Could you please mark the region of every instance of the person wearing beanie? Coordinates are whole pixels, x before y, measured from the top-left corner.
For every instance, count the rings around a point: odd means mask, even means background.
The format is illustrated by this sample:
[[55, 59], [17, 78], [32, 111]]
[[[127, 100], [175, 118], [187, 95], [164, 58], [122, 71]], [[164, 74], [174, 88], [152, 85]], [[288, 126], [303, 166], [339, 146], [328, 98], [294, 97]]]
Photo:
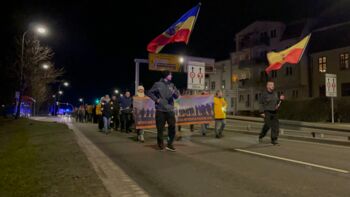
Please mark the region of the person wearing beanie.
[[[144, 141], [144, 130], [142, 129], [136, 129], [137, 137], [137, 141], [139, 141], [143, 143]], [[141, 84], [139, 87], [138, 85], [137, 92], [137, 97], [145, 97], [144, 90], [144, 88]]]
[[133, 101], [131, 96], [130, 91], [126, 91], [124, 96], [122, 97], [120, 101], [121, 117], [121, 131], [123, 131], [123, 129], [126, 133], [130, 133], [131, 131], [130, 127], [132, 123], [132, 107]]
[[155, 102], [156, 114], [157, 139], [157, 143], [160, 150], [164, 149], [163, 135], [163, 131], [167, 122], [168, 126], [168, 141], [166, 149], [170, 151], [175, 151], [173, 144], [174, 139], [175, 135], [176, 120], [175, 118], [174, 99], [176, 99], [181, 95], [173, 83], [171, 83], [172, 78], [172, 74], [169, 70], [162, 71], [162, 79], [154, 84], [149, 93], [149, 97]]

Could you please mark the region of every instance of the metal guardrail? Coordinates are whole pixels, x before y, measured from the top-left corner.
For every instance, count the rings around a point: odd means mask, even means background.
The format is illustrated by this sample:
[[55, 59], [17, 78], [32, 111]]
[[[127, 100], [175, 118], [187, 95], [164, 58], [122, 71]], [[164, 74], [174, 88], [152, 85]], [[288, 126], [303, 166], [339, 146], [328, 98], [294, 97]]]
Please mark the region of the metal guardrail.
[[[333, 125], [324, 123], [316, 123], [299, 121], [287, 120], [280, 120], [280, 124], [283, 125], [296, 126], [305, 128], [309, 128], [326, 130], [342, 132], [350, 132], [350, 123], [348, 127], [336, 124]], [[227, 116], [227, 119], [237, 120], [244, 121], [256, 122], [263, 123], [263, 119], [258, 117], [254, 117], [236, 116]]]

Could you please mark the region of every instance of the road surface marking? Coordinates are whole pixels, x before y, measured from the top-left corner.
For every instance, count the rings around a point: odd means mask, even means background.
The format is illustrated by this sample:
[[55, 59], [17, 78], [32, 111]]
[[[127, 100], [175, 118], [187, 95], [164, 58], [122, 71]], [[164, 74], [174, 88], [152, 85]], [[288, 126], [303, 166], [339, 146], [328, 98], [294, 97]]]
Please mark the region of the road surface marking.
[[282, 157], [275, 156], [261, 153], [257, 152], [250, 151], [241, 149], [233, 149], [239, 152], [247, 153], [249, 154], [256, 155], [264, 157], [271, 158], [279, 160], [287, 161], [292, 163], [296, 163], [298, 164], [310, 166], [314, 167], [328, 170], [343, 173], [348, 174], [349, 172], [349, 171], [341, 169], [334, 168], [321, 165], [311, 163], [295, 160]]

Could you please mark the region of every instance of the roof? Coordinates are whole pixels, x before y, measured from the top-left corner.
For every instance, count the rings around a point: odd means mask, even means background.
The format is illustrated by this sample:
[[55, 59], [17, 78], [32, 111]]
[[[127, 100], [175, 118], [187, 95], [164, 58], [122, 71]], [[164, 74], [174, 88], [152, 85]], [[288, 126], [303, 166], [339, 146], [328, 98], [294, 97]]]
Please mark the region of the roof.
[[313, 32], [310, 40], [309, 49], [308, 48], [309, 53], [313, 53], [328, 50], [350, 46], [350, 23], [344, 23], [340, 25], [335, 25], [330, 27], [316, 30]]

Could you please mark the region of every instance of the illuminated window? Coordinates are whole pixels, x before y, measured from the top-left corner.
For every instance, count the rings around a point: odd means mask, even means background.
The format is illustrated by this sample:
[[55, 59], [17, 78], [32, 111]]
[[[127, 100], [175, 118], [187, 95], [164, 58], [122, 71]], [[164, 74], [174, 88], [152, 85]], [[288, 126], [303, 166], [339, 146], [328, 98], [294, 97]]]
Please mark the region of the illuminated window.
[[321, 57], [318, 59], [319, 71], [319, 72], [323, 72], [322, 73], [326, 72], [327, 66], [327, 58], [325, 57]]
[[349, 69], [349, 53], [341, 53], [340, 56], [340, 69]]

